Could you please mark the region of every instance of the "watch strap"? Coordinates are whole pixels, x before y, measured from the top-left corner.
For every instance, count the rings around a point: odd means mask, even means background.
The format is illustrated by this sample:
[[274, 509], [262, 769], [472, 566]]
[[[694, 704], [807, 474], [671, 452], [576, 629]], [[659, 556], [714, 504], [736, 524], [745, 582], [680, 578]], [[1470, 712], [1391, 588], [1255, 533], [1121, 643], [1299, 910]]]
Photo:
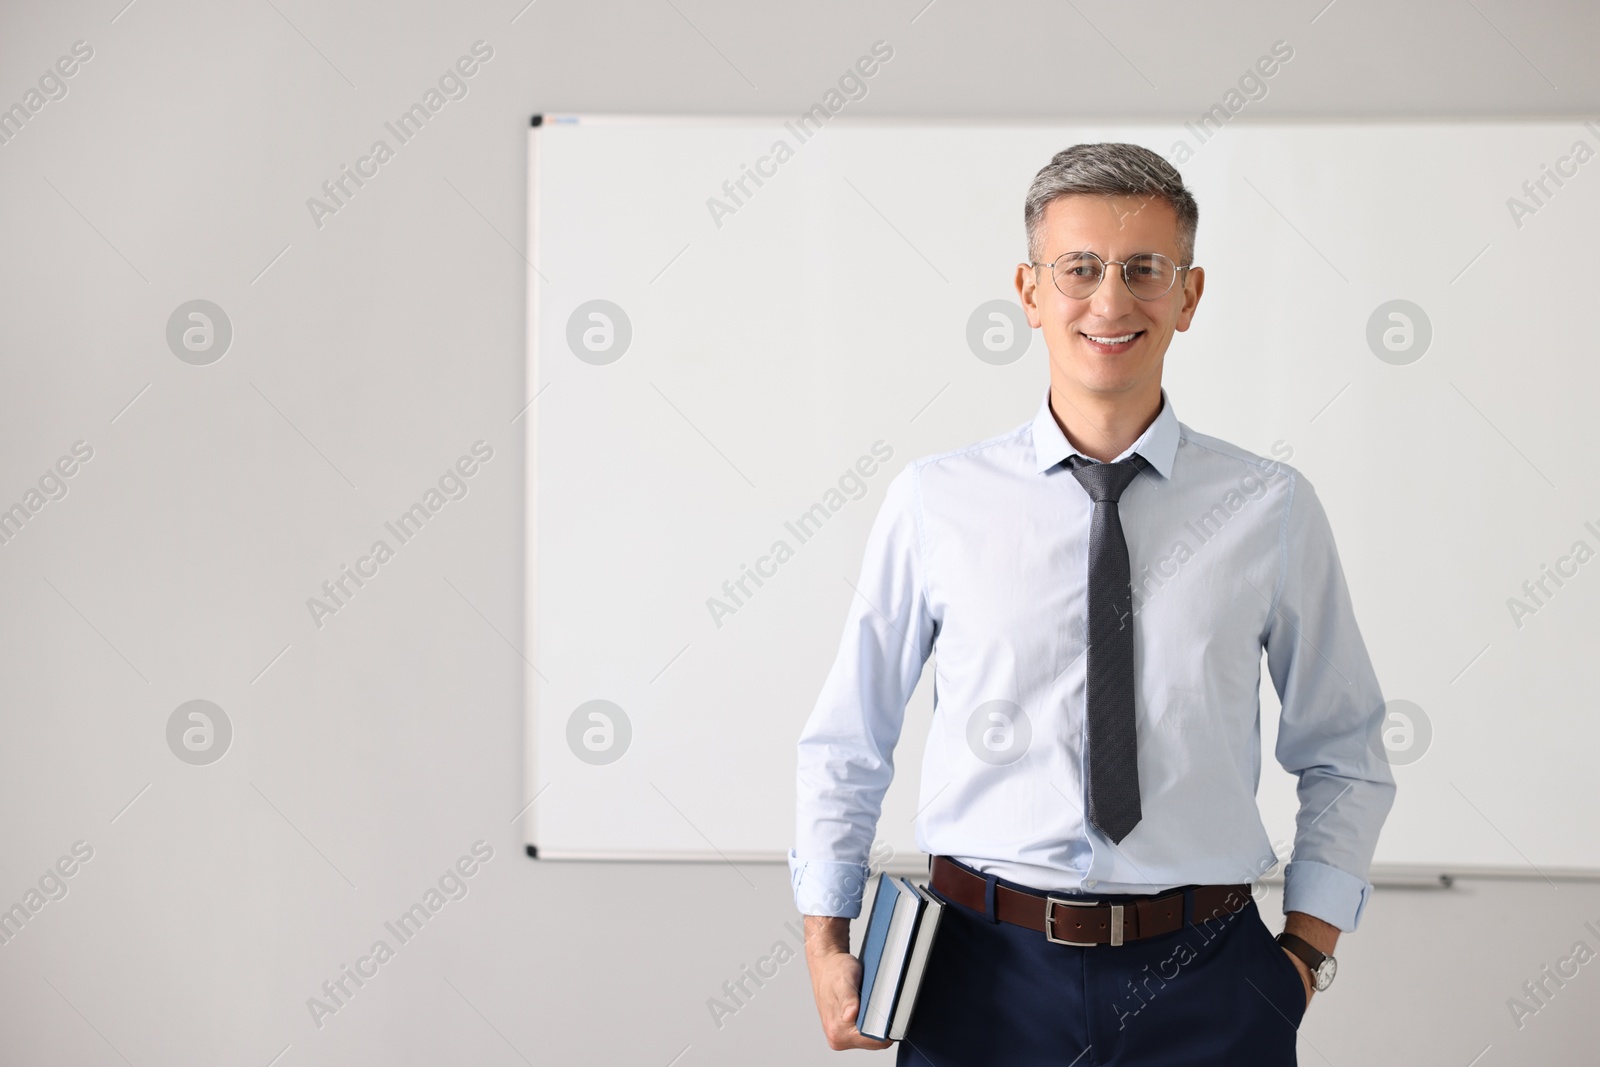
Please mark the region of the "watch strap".
[[1319, 950], [1304, 939], [1287, 931], [1277, 934], [1276, 941], [1304, 962], [1314, 976], [1325, 960], [1329, 958], [1327, 954]]

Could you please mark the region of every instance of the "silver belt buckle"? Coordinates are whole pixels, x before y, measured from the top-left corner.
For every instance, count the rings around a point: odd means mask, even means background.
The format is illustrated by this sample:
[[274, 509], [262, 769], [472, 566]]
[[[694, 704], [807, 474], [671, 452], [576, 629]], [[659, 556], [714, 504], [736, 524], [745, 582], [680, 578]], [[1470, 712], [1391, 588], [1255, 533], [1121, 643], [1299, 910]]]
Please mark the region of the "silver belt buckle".
[[[1078, 947], [1097, 947], [1104, 943], [1096, 942], [1077, 942], [1054, 936], [1053, 929], [1055, 919], [1054, 908], [1057, 904], [1084, 907], [1093, 907], [1100, 906], [1102, 902], [1076, 900], [1047, 896], [1045, 916], [1045, 933], [1047, 940], [1054, 943]], [[1109, 904], [1111, 911], [1110, 939], [1109, 946], [1121, 946], [1124, 942], [1124, 904]]]

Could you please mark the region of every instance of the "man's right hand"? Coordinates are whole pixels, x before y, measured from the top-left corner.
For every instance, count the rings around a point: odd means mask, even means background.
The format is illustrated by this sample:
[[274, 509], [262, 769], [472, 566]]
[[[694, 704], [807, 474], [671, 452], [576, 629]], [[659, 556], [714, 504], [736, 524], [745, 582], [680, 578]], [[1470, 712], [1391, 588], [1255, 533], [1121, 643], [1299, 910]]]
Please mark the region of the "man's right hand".
[[860, 962], [849, 952], [849, 920], [843, 917], [809, 916], [805, 916], [806, 954], [815, 1000], [829, 1046], [834, 1050], [857, 1049], [887, 1049], [893, 1042], [870, 1039], [861, 1034], [856, 1025], [862, 972]]

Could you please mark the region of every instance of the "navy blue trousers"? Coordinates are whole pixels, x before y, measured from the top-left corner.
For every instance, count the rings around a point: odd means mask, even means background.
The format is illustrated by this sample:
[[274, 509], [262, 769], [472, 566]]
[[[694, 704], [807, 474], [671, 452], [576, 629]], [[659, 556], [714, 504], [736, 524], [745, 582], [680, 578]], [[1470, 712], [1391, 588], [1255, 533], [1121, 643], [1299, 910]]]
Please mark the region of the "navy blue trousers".
[[[1276, 942], [1253, 900], [1237, 913], [1118, 946], [1074, 947], [1048, 942], [1043, 934], [997, 920], [948, 900], [905, 1039], [899, 1043], [897, 1064], [918, 1067], [1004, 1067], [1047, 1064], [1056, 1067], [1294, 1067], [1297, 1030], [1306, 1008], [1305, 989], [1296, 966]], [[1089, 895], [1091, 899], [1126, 902], [1139, 899], [1128, 895]], [[1193, 917], [1192, 894], [1187, 894], [1185, 917]]]

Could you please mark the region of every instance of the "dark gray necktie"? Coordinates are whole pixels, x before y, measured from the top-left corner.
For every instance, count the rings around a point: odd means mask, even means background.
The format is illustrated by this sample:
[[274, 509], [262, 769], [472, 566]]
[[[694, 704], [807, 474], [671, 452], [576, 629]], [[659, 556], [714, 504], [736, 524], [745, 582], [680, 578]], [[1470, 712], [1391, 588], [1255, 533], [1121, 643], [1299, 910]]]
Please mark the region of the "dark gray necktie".
[[1133, 622], [1129, 558], [1118, 509], [1119, 497], [1149, 463], [1136, 453], [1120, 463], [1098, 463], [1077, 455], [1067, 457], [1072, 473], [1094, 502], [1088, 560], [1088, 645], [1087, 664], [1088, 812], [1091, 822], [1114, 843], [1120, 842], [1141, 819], [1134, 695]]

